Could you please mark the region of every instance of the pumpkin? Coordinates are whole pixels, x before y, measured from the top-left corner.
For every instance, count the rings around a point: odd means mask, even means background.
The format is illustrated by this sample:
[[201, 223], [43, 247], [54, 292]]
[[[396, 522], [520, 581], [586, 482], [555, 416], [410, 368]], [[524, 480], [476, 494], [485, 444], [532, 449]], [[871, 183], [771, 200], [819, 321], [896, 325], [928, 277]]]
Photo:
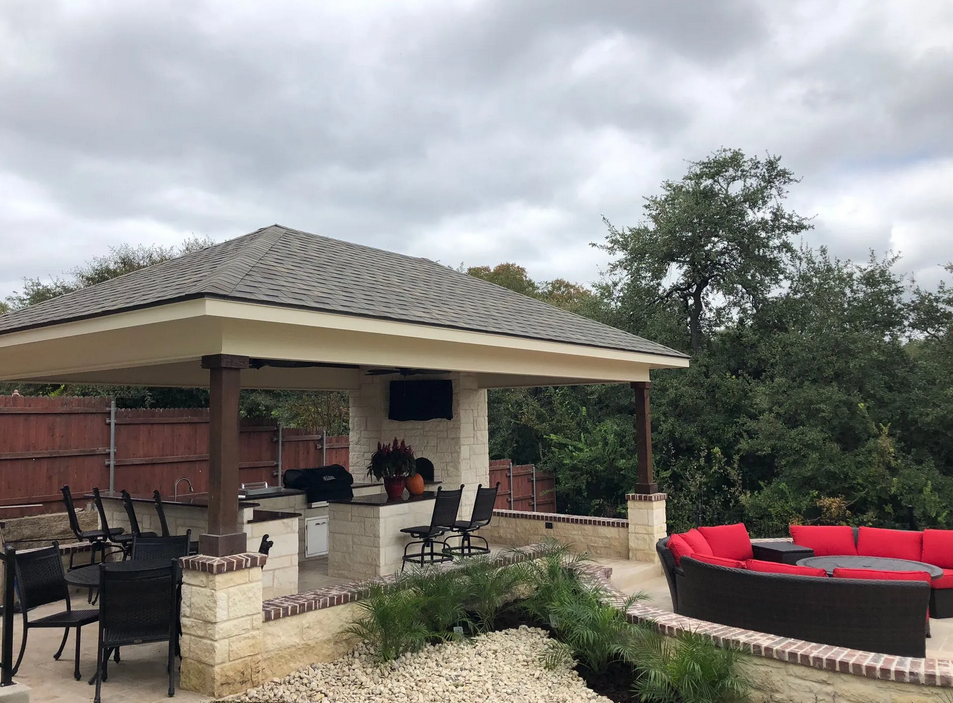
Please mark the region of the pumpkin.
[[420, 495], [424, 492], [425, 484], [422, 475], [418, 474], [414, 474], [406, 478], [406, 488], [411, 495]]

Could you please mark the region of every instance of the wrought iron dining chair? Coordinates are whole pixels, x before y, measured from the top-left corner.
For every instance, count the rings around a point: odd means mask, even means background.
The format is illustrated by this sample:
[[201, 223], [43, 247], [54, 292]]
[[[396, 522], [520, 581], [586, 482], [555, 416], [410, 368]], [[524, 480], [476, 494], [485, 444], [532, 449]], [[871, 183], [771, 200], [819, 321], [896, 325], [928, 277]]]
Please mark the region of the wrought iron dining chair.
[[[456, 537], [460, 537], [460, 545], [448, 547], [447, 551], [453, 555], [466, 557], [476, 554], [488, 554], [490, 550], [487, 540], [481, 536], [474, 533], [491, 522], [500, 484], [498, 481], [494, 488], [484, 488], [479, 484], [470, 520], [464, 521], [456, 521], [451, 529], [452, 535], [448, 536], [448, 540]], [[473, 539], [481, 541], [483, 546], [471, 544]]]
[[[19, 654], [13, 669], [13, 675], [18, 671], [24, 655], [29, 631], [36, 628], [53, 629], [64, 628], [64, 636], [53, 658], [58, 660], [64, 649], [71, 629], [75, 629], [74, 679], [79, 680], [81, 676], [79, 665], [81, 645], [81, 630], [83, 626], [98, 621], [99, 611], [94, 609], [76, 610], [72, 609], [69, 591], [58, 543], [54, 541], [50, 547], [13, 554], [15, 586], [23, 618], [22, 638]], [[40, 606], [66, 600], [65, 610], [32, 620], [28, 612]]]
[[[453, 556], [447, 550], [448, 546], [446, 541], [437, 539], [451, 529], [455, 523], [464, 487], [462, 484], [459, 490], [444, 490], [438, 487], [430, 524], [405, 528], [399, 530], [417, 539], [405, 545], [401, 571], [409, 562], [423, 566], [452, 560]], [[420, 551], [408, 554], [408, 550], [416, 545], [420, 545]], [[441, 551], [436, 551], [435, 547], [438, 543], [442, 545]]]
[[[70, 527], [79, 542], [89, 542], [91, 546], [90, 564], [94, 564], [97, 551], [104, 557], [107, 544], [107, 532], [105, 526], [96, 530], [82, 530], [71, 493], [69, 485], [64, 485], [61, 490], [68, 517]], [[70, 555], [69, 569], [72, 571], [75, 554], [74, 550]], [[113, 531], [118, 535], [119, 529]]]
[[108, 662], [110, 653], [120, 647], [159, 642], [168, 642], [168, 696], [174, 696], [174, 662], [178, 637], [180, 571], [177, 561], [171, 560], [167, 566], [131, 570], [106, 563], [100, 565], [100, 623], [97, 650], [97, 663], [95, 703], [101, 703], [101, 684], [108, 680]]

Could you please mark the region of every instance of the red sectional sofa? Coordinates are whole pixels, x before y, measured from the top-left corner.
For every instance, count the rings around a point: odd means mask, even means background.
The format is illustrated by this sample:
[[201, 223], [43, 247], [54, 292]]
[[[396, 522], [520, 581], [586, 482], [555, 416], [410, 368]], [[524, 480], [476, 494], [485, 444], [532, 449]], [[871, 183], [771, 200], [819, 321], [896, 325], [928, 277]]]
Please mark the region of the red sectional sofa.
[[[931, 587], [929, 613], [932, 618], [953, 618], [953, 530], [925, 530], [921, 532], [865, 527], [791, 525], [789, 529], [794, 543], [812, 550], [815, 556], [870, 556], [902, 559], [930, 564], [943, 569], [943, 577], [929, 582]], [[678, 613], [678, 596], [675, 575], [682, 558], [689, 557], [697, 561], [724, 567], [768, 573], [817, 577], [827, 575], [821, 570], [754, 559], [750, 538], [743, 523], [733, 525], [702, 527], [661, 540], [657, 546], [672, 595], [673, 606]], [[868, 578], [880, 580], [875, 572], [834, 575], [843, 578]], [[895, 572], [889, 579], [914, 578], [915, 569], [906, 576], [899, 576], [909, 572]]]

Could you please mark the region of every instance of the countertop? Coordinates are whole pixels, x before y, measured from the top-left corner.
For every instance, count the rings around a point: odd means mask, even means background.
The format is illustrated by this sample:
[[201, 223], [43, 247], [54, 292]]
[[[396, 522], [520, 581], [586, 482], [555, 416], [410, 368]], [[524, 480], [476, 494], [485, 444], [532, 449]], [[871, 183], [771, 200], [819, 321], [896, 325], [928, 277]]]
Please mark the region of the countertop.
[[331, 499], [327, 501], [330, 504], [349, 504], [354, 505], [377, 506], [383, 507], [413, 502], [427, 501], [434, 500], [437, 495], [435, 491], [425, 491], [421, 496], [403, 496], [398, 499], [390, 499], [386, 493], [375, 494], [366, 496], [357, 496], [345, 499]]
[[[208, 493], [184, 493], [174, 500], [171, 495], [162, 497], [163, 505], [178, 505], [187, 507], [208, 508]], [[133, 495], [130, 497], [134, 503], [145, 503], [154, 504], [153, 496]], [[103, 500], [121, 500], [121, 493], [117, 492], [101, 491], [100, 495]], [[245, 500], [238, 500], [239, 508], [259, 507], [259, 502]], [[88, 499], [92, 499], [94, 494], [88, 493], [83, 496]], [[266, 495], [265, 497], [274, 497]]]

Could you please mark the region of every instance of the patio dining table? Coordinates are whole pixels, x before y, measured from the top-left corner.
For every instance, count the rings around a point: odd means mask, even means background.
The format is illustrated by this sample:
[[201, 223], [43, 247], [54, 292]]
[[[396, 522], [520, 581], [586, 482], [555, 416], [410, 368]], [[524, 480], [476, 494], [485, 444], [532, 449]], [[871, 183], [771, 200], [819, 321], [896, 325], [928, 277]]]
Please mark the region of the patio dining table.
[[[68, 584], [78, 587], [98, 589], [100, 582], [100, 563], [76, 568], [66, 573], [66, 580]], [[115, 562], [105, 562], [112, 569], [118, 571], [133, 571], [160, 568], [168, 565], [171, 559], [140, 559]]]

